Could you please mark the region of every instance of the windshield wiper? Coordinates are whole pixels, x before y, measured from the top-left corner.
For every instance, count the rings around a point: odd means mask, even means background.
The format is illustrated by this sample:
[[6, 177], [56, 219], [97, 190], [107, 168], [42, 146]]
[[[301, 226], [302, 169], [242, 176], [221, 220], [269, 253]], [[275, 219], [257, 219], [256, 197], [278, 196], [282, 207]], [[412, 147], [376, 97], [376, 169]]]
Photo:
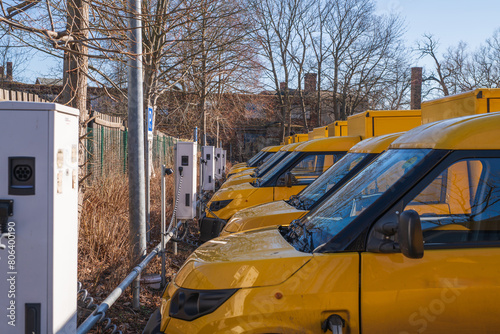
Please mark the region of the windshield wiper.
[[309, 206], [309, 201], [307, 199], [303, 199], [299, 197], [298, 200], [297, 210], [298, 209], [303, 210], [307, 210]]
[[298, 250], [304, 252], [310, 252], [314, 249], [313, 245], [312, 236], [313, 235], [311, 231], [309, 231], [305, 225], [306, 223], [302, 221], [298, 219], [291, 222], [283, 237]]
[[292, 195], [286, 202], [291, 205], [295, 207], [298, 205], [298, 195]]

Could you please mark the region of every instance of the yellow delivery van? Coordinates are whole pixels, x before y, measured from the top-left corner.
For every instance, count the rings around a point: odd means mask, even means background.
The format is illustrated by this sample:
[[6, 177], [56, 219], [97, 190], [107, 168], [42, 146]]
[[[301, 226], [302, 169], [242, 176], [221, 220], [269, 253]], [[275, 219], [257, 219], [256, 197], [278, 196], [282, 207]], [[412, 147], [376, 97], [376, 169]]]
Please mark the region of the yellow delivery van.
[[286, 145], [282, 146], [277, 153], [273, 155], [270, 159], [260, 166], [254, 169], [250, 169], [237, 173], [226, 179], [224, 183], [221, 185], [220, 189], [239, 184], [243, 183], [252, 182], [256, 179], [264, 175], [272, 168], [276, 165], [280, 163], [284, 158], [293, 152], [295, 148], [302, 143], [293, 143]]
[[246, 165], [235, 165], [228, 171], [227, 177], [243, 171], [259, 167], [260, 166], [271, 158], [272, 158], [274, 154], [278, 152], [282, 145], [278, 145], [276, 146], [270, 146], [263, 149], [256, 155], [248, 161]]
[[264, 175], [251, 183], [243, 183], [219, 189], [212, 197], [208, 203], [205, 212], [205, 216], [200, 219], [200, 240], [205, 241], [219, 235], [220, 231], [227, 221], [236, 211], [255, 205], [288, 198], [296, 194], [312, 182], [320, 175], [343, 156], [354, 145], [361, 140], [359, 136], [347, 136], [345, 137], [333, 137], [314, 140], [299, 144], [292, 153], [287, 156]]
[[151, 316], [148, 328], [157, 328], [164, 333], [467, 333], [475, 332], [494, 333], [498, 331], [500, 320], [496, 311], [500, 293], [500, 133], [500, 113], [490, 113], [441, 121], [420, 126], [402, 135], [369, 165], [308, 215], [307, 219], [282, 228], [273, 227], [248, 231], [214, 239], [201, 246], [187, 260], [163, 293], [160, 309]]
[[[200, 240], [205, 241], [219, 235], [223, 226], [237, 211], [259, 204], [286, 199], [302, 190], [324, 171], [333, 164], [325, 165], [321, 168], [315, 167], [314, 177], [295, 176], [294, 173], [300, 173], [303, 168], [299, 159], [291, 163], [295, 166], [283, 166], [287, 158], [259, 179], [255, 180], [253, 184], [245, 183], [221, 189], [215, 193], [207, 205], [204, 216], [200, 222]], [[370, 110], [349, 117], [347, 123], [347, 129], [352, 136], [324, 138], [311, 141], [317, 149], [325, 152], [339, 150], [336, 146], [349, 149], [360, 139], [411, 129], [421, 124], [420, 110], [406, 110], [374, 111]], [[312, 150], [312, 146], [304, 146], [300, 145], [295, 150]], [[331, 143], [330, 147], [319, 148], [318, 143]], [[347, 148], [344, 143], [350, 143]], [[313, 155], [307, 159], [312, 159]], [[356, 142], [352, 141], [354, 137]]]
[[396, 133], [366, 139], [353, 146], [342, 159], [331, 167], [311, 184], [295, 196], [293, 196], [288, 200], [283, 200], [262, 204], [238, 211], [230, 219], [223, 229], [220, 235], [222, 236], [237, 232], [258, 228], [276, 225], [287, 225], [294, 220], [302, 217], [326, 199], [372, 161], [374, 158], [387, 149], [390, 144], [402, 134]]

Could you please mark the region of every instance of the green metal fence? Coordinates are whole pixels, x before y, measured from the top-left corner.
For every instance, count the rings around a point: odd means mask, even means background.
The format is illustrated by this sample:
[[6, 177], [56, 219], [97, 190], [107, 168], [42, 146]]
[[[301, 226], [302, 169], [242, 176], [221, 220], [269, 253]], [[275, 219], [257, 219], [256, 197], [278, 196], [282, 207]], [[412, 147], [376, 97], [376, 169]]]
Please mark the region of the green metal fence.
[[[87, 178], [90, 182], [96, 178], [105, 177], [119, 173], [126, 174], [128, 166], [127, 160], [128, 156], [127, 139], [128, 131], [119, 118], [98, 114], [87, 129], [86, 148], [86, 166]], [[169, 166], [173, 166], [174, 152], [175, 145], [179, 139], [160, 133], [153, 137], [152, 154], [152, 166], [155, 170], [159, 170], [163, 164]]]

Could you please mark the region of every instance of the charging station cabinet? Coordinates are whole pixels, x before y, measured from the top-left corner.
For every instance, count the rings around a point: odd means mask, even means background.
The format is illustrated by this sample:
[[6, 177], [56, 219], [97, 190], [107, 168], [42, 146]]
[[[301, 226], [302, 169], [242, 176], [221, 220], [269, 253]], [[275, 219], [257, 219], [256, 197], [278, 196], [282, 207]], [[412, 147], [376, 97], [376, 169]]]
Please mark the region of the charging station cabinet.
[[215, 167], [215, 160], [214, 158], [215, 150], [214, 146], [202, 146], [202, 154], [201, 158], [202, 162], [201, 164], [202, 168], [202, 176], [203, 174], [202, 183], [202, 191], [215, 191], [215, 181], [214, 177]]
[[179, 141], [176, 145], [175, 174], [175, 196], [179, 195], [179, 199], [175, 198], [177, 202], [176, 219], [192, 219], [196, 217], [196, 203], [197, 169], [197, 143], [193, 142], [183, 142]]
[[215, 176], [217, 179], [221, 179], [222, 177], [222, 149], [220, 148], [215, 148], [215, 154], [216, 158], [215, 163], [216, 170], [215, 172]]
[[221, 164], [222, 170], [222, 176], [225, 176], [226, 174], [226, 164], [227, 156], [227, 152], [226, 150], [222, 150], [222, 160]]
[[3, 232], [0, 244], [0, 333], [76, 333], [77, 323], [77, 266], [78, 232], [78, 110], [53, 103], [17, 102], [0, 102], [0, 139], [2, 143], [0, 155], [0, 227]]

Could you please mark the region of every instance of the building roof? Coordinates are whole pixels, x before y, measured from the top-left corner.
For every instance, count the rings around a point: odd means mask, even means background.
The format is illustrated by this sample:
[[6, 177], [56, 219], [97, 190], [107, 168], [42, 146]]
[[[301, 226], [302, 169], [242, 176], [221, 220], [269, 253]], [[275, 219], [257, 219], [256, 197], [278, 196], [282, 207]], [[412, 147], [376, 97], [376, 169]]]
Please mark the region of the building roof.
[[43, 85], [47, 85], [62, 86], [63, 84], [63, 79], [55, 78], [37, 78], [35, 84]]

